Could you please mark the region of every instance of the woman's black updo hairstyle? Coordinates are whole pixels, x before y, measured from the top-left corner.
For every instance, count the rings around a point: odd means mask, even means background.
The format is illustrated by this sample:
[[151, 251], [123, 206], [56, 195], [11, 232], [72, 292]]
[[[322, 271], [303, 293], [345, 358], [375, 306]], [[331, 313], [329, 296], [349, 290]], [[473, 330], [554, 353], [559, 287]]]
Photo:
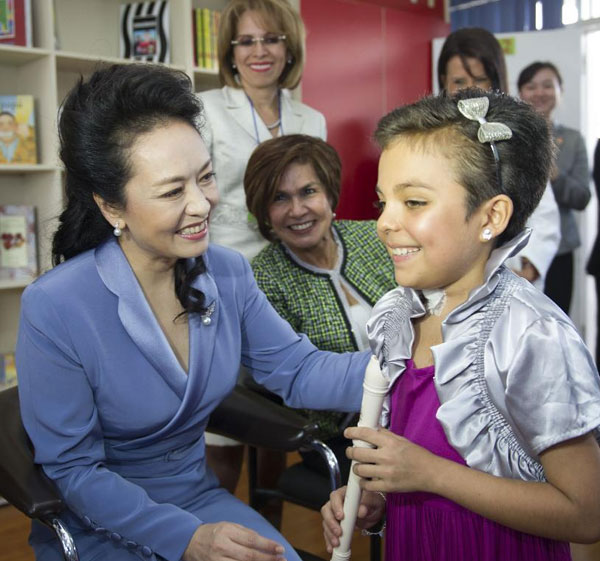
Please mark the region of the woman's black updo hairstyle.
[[[198, 98], [194, 95], [189, 77], [183, 72], [152, 64], [117, 64], [99, 68], [87, 79], [81, 78], [68, 94], [61, 107], [59, 121], [60, 157], [64, 165], [66, 206], [59, 218], [59, 226], [53, 238], [52, 255], [54, 266], [97, 246], [112, 235], [112, 226], [106, 221], [93, 197], [94, 193], [116, 209], [126, 207], [125, 186], [131, 177], [130, 150], [138, 136], [175, 120], [186, 123], [198, 130], [202, 107]], [[175, 291], [186, 313], [205, 311], [203, 294], [190, 286], [193, 280], [205, 270], [202, 258], [198, 257], [189, 269], [186, 260], [180, 259], [175, 266]]]

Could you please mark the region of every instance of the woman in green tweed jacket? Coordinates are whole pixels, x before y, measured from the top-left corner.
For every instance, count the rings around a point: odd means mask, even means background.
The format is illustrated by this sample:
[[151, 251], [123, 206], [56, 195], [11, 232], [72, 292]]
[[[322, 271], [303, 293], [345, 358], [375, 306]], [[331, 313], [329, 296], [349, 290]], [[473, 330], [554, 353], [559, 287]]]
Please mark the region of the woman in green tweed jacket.
[[[268, 140], [257, 147], [249, 160], [244, 179], [247, 206], [256, 219], [261, 233], [271, 243], [253, 259], [252, 267], [258, 284], [277, 311], [299, 332], [305, 333], [318, 348], [336, 352], [368, 350], [365, 325], [373, 306], [379, 298], [396, 286], [393, 265], [383, 245], [377, 237], [374, 221], [334, 220], [340, 191], [341, 163], [338, 154], [332, 146], [315, 137], [293, 134]], [[309, 419], [319, 423], [322, 438], [327, 441], [341, 461], [342, 473], [350, 467], [343, 452], [348, 443], [341, 435], [340, 427], [344, 414], [333, 412], [305, 411]]]

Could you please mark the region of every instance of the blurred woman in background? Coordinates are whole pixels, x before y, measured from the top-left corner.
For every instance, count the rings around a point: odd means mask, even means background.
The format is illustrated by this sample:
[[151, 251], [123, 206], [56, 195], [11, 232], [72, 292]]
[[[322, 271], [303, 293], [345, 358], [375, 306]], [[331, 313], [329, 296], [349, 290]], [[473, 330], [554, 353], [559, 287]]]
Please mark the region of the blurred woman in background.
[[570, 307], [573, 288], [574, 266], [574, 250], [581, 245], [575, 212], [584, 210], [590, 199], [588, 159], [584, 139], [578, 131], [553, 122], [552, 116], [555, 108], [559, 104], [562, 91], [562, 78], [556, 66], [549, 62], [534, 62], [522, 70], [518, 79], [519, 96], [531, 105], [546, 118], [552, 129], [558, 153], [556, 162], [551, 173], [550, 181], [560, 214], [561, 240], [557, 253], [547, 273], [545, 288], [545, 293], [568, 314]]

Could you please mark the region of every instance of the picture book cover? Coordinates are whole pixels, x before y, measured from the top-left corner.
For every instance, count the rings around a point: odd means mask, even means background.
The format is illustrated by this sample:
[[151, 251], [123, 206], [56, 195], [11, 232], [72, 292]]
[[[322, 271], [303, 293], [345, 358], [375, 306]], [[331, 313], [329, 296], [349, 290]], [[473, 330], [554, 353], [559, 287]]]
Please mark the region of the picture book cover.
[[31, 280], [38, 275], [35, 208], [27, 205], [0, 205], [0, 280]]
[[31, 47], [32, 43], [31, 17], [30, 0], [0, 0], [0, 44], [7, 44]]
[[17, 379], [15, 359], [14, 353], [0, 353], [0, 392], [4, 389], [8, 388], [17, 384]]
[[137, 2], [121, 5], [120, 57], [148, 62], [170, 63], [169, 26], [169, 4], [167, 0], [159, 1], [151, 1]]
[[35, 118], [34, 99], [32, 95], [0, 95], [0, 164], [37, 164], [37, 152]]

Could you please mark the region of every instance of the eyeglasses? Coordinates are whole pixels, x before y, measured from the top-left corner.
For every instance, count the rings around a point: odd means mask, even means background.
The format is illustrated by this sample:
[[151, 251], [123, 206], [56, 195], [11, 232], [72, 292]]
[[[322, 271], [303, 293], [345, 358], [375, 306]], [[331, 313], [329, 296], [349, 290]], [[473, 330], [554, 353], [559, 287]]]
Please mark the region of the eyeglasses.
[[230, 42], [232, 46], [237, 46], [248, 49], [254, 47], [258, 43], [262, 43], [264, 46], [269, 47], [277, 45], [281, 42], [285, 41], [286, 35], [282, 34], [280, 35], [272, 33], [268, 33], [262, 37], [256, 37], [247, 35], [241, 36]]

